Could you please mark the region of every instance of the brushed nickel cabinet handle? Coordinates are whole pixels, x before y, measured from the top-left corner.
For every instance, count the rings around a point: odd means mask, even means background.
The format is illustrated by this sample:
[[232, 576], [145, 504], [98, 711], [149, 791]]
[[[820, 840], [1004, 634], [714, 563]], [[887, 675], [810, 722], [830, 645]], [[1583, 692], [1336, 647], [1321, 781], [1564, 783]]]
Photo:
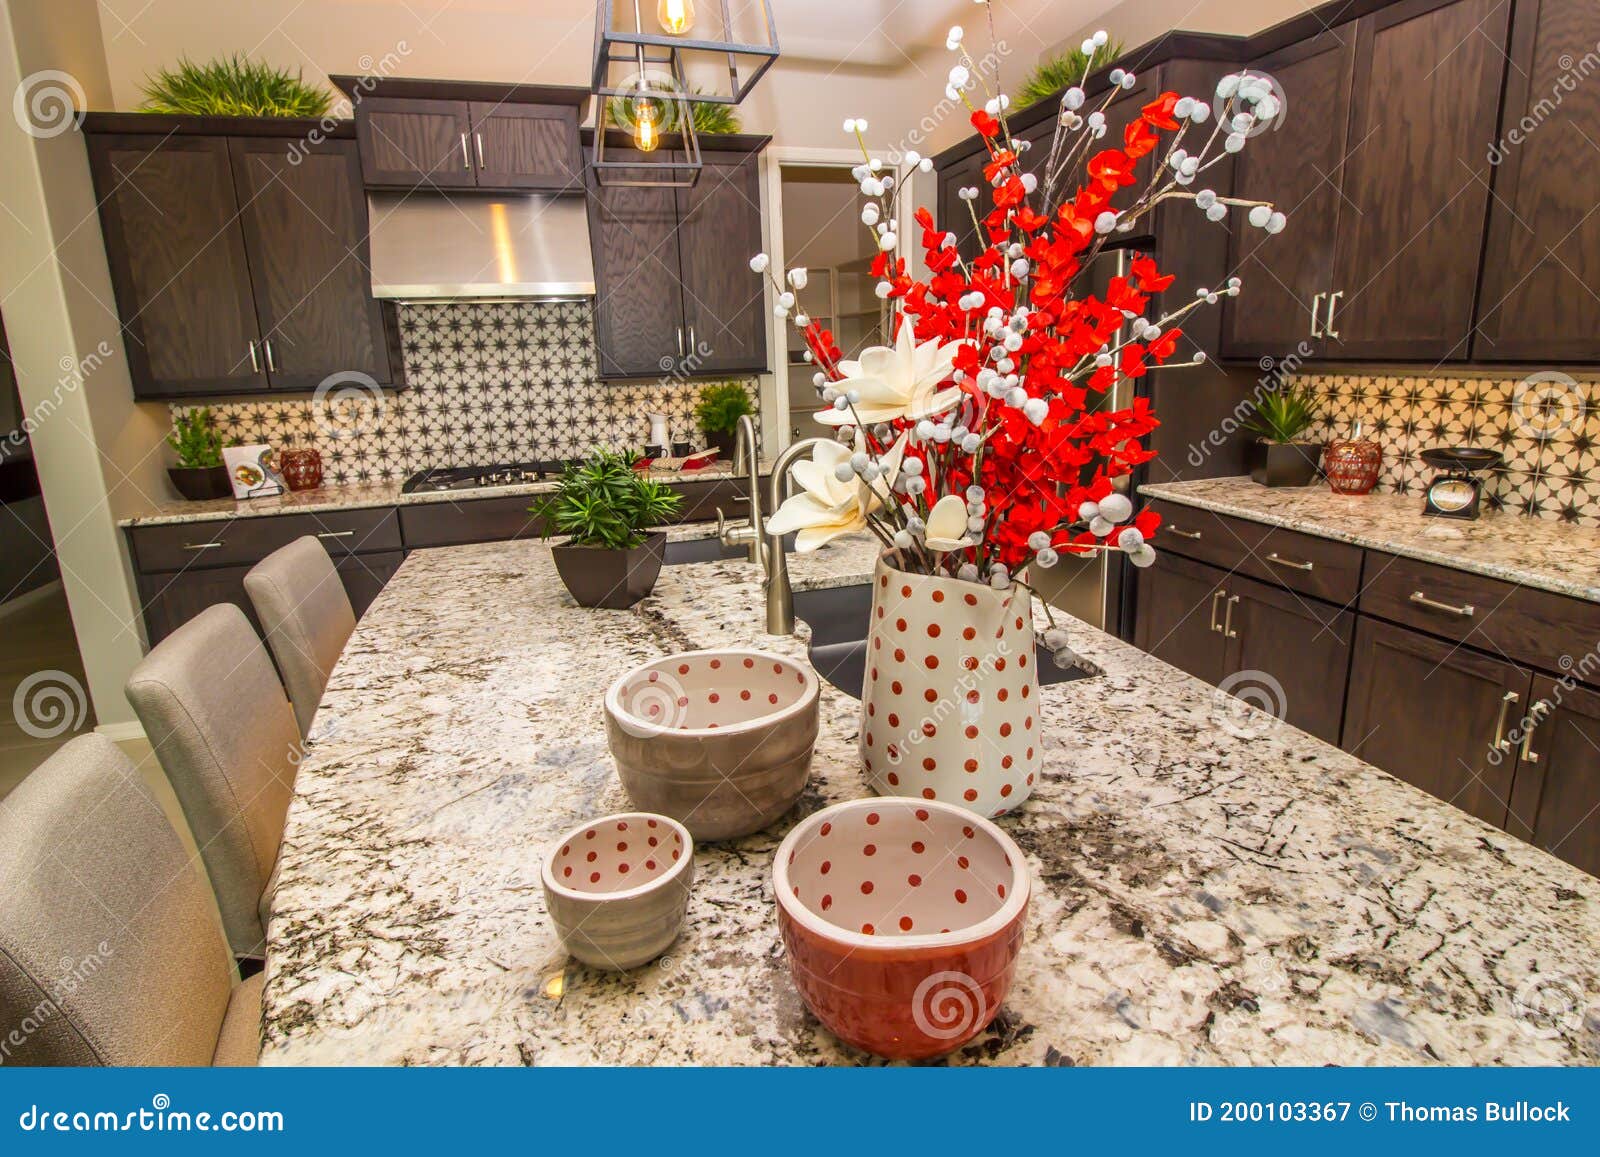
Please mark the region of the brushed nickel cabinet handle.
[[1457, 606], [1437, 601], [1426, 596], [1424, 592], [1419, 590], [1412, 593], [1408, 598], [1411, 603], [1434, 610], [1464, 618], [1469, 618], [1475, 616], [1475, 607], [1469, 603]]
[[1241, 596], [1231, 596], [1228, 600], [1223, 632], [1225, 638], [1230, 639], [1239, 637], [1238, 632], [1234, 631], [1232, 627], [1233, 614], [1236, 606], [1241, 600]]
[[460, 134], [460, 142], [464, 168], [469, 171], [472, 169], [472, 165], [467, 138], [467, 134], [464, 132]]
[[265, 354], [266, 365], [269, 372], [278, 372], [278, 367], [275, 361], [274, 353], [272, 343], [270, 339], [263, 340], [263, 347]]
[[1310, 561], [1297, 561], [1281, 557], [1275, 551], [1267, 555], [1267, 561], [1288, 568], [1308, 572], [1314, 570], [1314, 563]]
[[354, 529], [337, 532], [320, 532], [315, 536], [320, 539], [339, 539], [353, 537], [355, 533]]
[[1210, 624], [1211, 632], [1222, 633], [1223, 629], [1218, 623], [1217, 618], [1220, 601], [1226, 597], [1226, 591], [1219, 589], [1214, 594], [1211, 607]]
[[691, 323], [688, 327], [688, 349], [690, 353], [695, 353], [698, 349], [698, 345], [694, 326]]
[[684, 333], [683, 329], [680, 325], [676, 331], [677, 347], [678, 355], [680, 359], [685, 356]]
[[194, 552], [220, 548], [225, 544], [221, 541], [216, 541], [212, 542], [202, 543], [196, 544], [186, 543], [182, 546], [184, 550]]
[[1511, 741], [1505, 738], [1505, 724], [1510, 706], [1520, 700], [1519, 694], [1513, 691], [1508, 691], [1504, 695], [1500, 703], [1497, 719], [1495, 737], [1492, 745], [1494, 749], [1503, 752], [1509, 751], [1512, 746]]
[[1200, 540], [1202, 537], [1202, 532], [1196, 531], [1185, 531], [1180, 529], [1173, 525], [1169, 524], [1166, 528], [1167, 532], [1178, 537], [1189, 540]]
[[1327, 318], [1324, 337], [1336, 340], [1342, 340], [1341, 334], [1334, 328], [1335, 322], [1335, 313], [1338, 301], [1346, 294], [1343, 290], [1331, 294], [1328, 301]]
[[1323, 299], [1327, 296], [1327, 291], [1317, 293], [1314, 297], [1310, 312], [1310, 336], [1317, 338], [1325, 336], [1318, 328], [1318, 317]]
[[1542, 757], [1531, 749], [1534, 733], [1552, 707], [1547, 700], [1540, 700], [1530, 707], [1526, 730], [1523, 736], [1519, 754], [1521, 760], [1531, 764], [1538, 763]]
[[475, 132], [474, 135], [476, 150], [478, 167], [481, 170], [485, 168], [483, 143], [481, 132]]
[[250, 361], [253, 373], [260, 373], [261, 367], [259, 359], [255, 340], [251, 339], [248, 343]]

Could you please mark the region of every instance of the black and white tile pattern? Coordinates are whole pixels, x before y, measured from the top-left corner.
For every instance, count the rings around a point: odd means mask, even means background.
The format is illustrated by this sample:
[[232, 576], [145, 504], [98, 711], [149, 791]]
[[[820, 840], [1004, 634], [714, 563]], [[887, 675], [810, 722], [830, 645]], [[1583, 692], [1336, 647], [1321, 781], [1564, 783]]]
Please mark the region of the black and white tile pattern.
[[[280, 449], [311, 446], [321, 451], [327, 483], [346, 484], [403, 478], [424, 468], [580, 457], [596, 446], [642, 448], [648, 434], [647, 410], [667, 414], [673, 439], [704, 445], [692, 412], [703, 384], [666, 377], [645, 383], [613, 384], [599, 381], [591, 307], [587, 302], [562, 303], [443, 303], [400, 306], [400, 320], [408, 388], [346, 403], [302, 397], [222, 404], [211, 407], [225, 436], [246, 443], [264, 442]], [[759, 405], [755, 382], [745, 384]]]

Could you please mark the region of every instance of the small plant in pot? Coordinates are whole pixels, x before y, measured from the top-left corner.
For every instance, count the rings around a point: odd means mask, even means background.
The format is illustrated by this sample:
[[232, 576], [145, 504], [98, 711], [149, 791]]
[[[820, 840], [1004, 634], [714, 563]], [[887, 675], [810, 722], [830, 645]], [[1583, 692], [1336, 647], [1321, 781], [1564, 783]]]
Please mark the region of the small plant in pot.
[[681, 496], [633, 468], [635, 454], [598, 449], [585, 461], [567, 468], [554, 495], [529, 510], [543, 520], [545, 538], [555, 534], [569, 535], [568, 542], [551, 547], [557, 569], [573, 598], [582, 606], [615, 609], [629, 608], [652, 591], [664, 560], [666, 533], [652, 530], [674, 517], [682, 503]]
[[172, 433], [167, 440], [179, 457], [177, 465], [168, 469], [169, 476], [176, 488], [184, 498], [197, 501], [231, 496], [232, 492], [227, 470], [222, 461], [223, 438], [208, 407], [200, 407], [175, 416]]
[[738, 423], [742, 416], [755, 414], [755, 408], [743, 383], [729, 381], [707, 386], [701, 393], [695, 409], [696, 418], [707, 439], [707, 445], [718, 449], [722, 457], [731, 458], [735, 448]]
[[1243, 427], [1257, 438], [1251, 448], [1250, 475], [1256, 483], [1271, 487], [1307, 486], [1314, 480], [1322, 454], [1323, 445], [1305, 438], [1304, 434], [1316, 421], [1315, 396], [1307, 387], [1291, 382], [1257, 400], [1255, 418]]

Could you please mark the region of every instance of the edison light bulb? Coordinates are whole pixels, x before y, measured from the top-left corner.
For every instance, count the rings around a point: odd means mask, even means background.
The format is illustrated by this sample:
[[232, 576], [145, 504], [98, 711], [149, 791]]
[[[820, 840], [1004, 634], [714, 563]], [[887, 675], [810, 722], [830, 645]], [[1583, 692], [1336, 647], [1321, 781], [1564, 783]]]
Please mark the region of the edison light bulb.
[[655, 150], [659, 143], [659, 109], [656, 101], [646, 98], [637, 98], [634, 103], [634, 114], [635, 124], [633, 138], [636, 148], [642, 152], [649, 152]]
[[680, 35], [687, 33], [692, 29], [695, 18], [694, 0], [659, 0], [658, 9], [658, 21], [662, 29], [669, 34]]

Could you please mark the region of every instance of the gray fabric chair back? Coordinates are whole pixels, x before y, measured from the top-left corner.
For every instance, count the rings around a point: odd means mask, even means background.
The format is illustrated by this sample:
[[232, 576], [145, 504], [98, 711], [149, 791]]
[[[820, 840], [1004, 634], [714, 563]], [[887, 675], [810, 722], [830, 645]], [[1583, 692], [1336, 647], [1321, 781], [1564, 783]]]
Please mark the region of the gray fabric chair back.
[[246, 575], [244, 584], [288, 690], [302, 736], [308, 733], [331, 671], [355, 627], [356, 618], [341, 579], [320, 540], [307, 535], [269, 555]]
[[182, 806], [212, 882], [230, 943], [238, 956], [260, 956], [264, 950], [265, 928], [263, 917], [302, 747], [296, 720], [269, 657], [244, 613], [230, 603], [209, 607], [161, 642], [134, 670], [125, 690]]
[[105, 737], [90, 733], [68, 743], [32, 773], [0, 805], [0, 1065], [209, 1065], [229, 1010], [235, 969], [205, 886], [160, 807], [127, 757]]

